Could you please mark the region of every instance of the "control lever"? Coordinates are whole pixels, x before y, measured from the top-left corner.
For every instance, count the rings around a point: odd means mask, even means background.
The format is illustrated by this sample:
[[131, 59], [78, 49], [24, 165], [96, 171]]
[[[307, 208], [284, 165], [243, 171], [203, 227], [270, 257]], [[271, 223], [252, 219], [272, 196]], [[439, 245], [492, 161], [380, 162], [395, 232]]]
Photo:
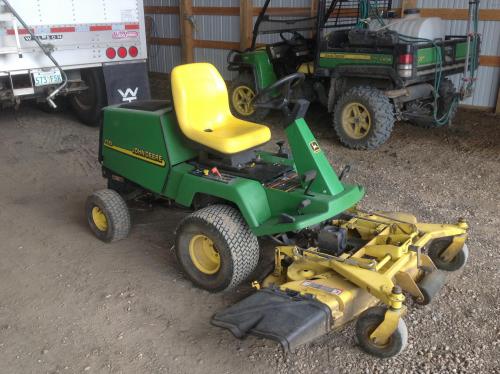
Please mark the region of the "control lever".
[[342, 170], [339, 175], [339, 180], [343, 181], [343, 178], [347, 176], [351, 169], [351, 167], [350, 165], [346, 165]]
[[317, 171], [313, 169], [308, 171], [303, 174], [302, 179], [305, 184], [307, 184], [306, 188], [304, 192], [305, 195], [308, 195], [309, 190], [312, 184], [316, 178], [317, 176]]

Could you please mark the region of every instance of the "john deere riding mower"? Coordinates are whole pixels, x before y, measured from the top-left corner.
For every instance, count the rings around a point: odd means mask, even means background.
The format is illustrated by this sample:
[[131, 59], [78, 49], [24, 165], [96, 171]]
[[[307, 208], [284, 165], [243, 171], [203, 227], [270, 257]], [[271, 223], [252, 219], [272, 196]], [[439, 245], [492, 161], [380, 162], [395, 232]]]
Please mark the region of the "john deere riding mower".
[[107, 242], [126, 238], [132, 225], [128, 205], [132, 200], [167, 201], [194, 210], [177, 226], [175, 251], [180, 267], [195, 285], [211, 292], [232, 290], [248, 278], [256, 267], [261, 253], [258, 239], [266, 237], [277, 242], [274, 271], [262, 282], [254, 282], [257, 292], [234, 306], [215, 315], [212, 323], [228, 328], [239, 337], [251, 333], [278, 340], [288, 349], [309, 341], [358, 316], [358, 336], [362, 348], [376, 355], [391, 356], [403, 349], [406, 342], [406, 329], [403, 321], [405, 292], [421, 303], [428, 303], [444, 283], [444, 273], [438, 269], [455, 270], [463, 266], [467, 258], [467, 225], [463, 221], [449, 225], [418, 223], [412, 215], [404, 214], [365, 212], [354, 208], [364, 195], [363, 187], [342, 182], [346, 169], [338, 177], [303, 119], [309, 104], [305, 99], [293, 99], [294, 90], [306, 79], [302, 72], [285, 76], [268, 87], [256, 99], [255, 106], [282, 110], [284, 117], [287, 146], [280, 140], [275, 151], [264, 151], [260, 147], [272, 138], [267, 126], [238, 119], [231, 114], [224, 80], [211, 64], [201, 63], [178, 66], [172, 72], [173, 107], [166, 101], [133, 102], [105, 108], [99, 155], [104, 177], [108, 180], [108, 189], [96, 192], [87, 199], [86, 212], [90, 228], [98, 238]]
[[[271, 1], [266, 0], [254, 25], [252, 46], [246, 51], [231, 51], [228, 57], [228, 69], [239, 73], [230, 86], [230, 101], [233, 113], [240, 118], [260, 122], [266, 117], [270, 109], [253, 106], [254, 97], [277, 80], [295, 72], [303, 72], [307, 77], [303, 84], [294, 91], [297, 97], [320, 103], [332, 114], [333, 127], [343, 145], [356, 149], [374, 149], [386, 142], [392, 131], [396, 120], [405, 120], [422, 127], [431, 128], [448, 124], [455, 116], [459, 99], [471, 95], [478, 63], [479, 39], [477, 32], [479, 1], [470, 1], [470, 18], [467, 35], [445, 35], [444, 22], [438, 17], [421, 18], [417, 9], [408, 9], [403, 18], [393, 18], [390, 0], [318, 0], [315, 15], [311, 17], [274, 17], [268, 14]], [[459, 93], [449, 77], [464, 73]], [[257, 44], [258, 37], [264, 37], [268, 44]]]

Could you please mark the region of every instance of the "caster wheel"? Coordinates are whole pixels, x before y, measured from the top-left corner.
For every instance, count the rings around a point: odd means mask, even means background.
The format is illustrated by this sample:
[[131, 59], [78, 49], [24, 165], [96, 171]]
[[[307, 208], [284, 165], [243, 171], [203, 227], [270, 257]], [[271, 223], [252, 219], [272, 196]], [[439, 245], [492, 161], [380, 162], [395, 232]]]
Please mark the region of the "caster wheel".
[[452, 241], [449, 239], [442, 239], [440, 240], [436, 240], [431, 243], [428, 252], [429, 256], [436, 266], [439, 269], [447, 271], [455, 271], [459, 270], [464, 267], [467, 261], [469, 256], [469, 252], [468, 248], [466, 244], [462, 248], [451, 261], [447, 262], [441, 258], [442, 253], [443, 253]]
[[399, 320], [397, 328], [391, 336], [386, 344], [381, 345], [374, 342], [370, 337], [370, 336], [380, 324], [384, 320], [386, 308], [378, 306], [370, 308], [363, 312], [357, 321], [355, 331], [357, 342], [364, 351], [374, 356], [382, 358], [387, 358], [395, 356], [402, 352], [407, 345], [408, 333], [405, 322], [401, 319]]

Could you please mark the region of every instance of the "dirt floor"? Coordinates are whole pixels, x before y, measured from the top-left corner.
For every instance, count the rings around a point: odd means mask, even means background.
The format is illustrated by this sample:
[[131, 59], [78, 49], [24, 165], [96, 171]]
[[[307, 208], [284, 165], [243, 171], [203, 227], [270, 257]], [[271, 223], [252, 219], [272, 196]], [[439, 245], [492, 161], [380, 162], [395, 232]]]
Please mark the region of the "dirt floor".
[[[276, 344], [253, 337], [240, 341], [225, 331], [209, 325], [211, 314], [247, 294], [248, 286], [229, 294], [210, 294], [193, 287], [180, 272], [173, 255], [174, 229], [186, 212], [178, 209], [133, 210], [133, 231], [128, 239], [114, 244], [105, 244], [97, 240], [86, 226], [83, 208], [88, 193], [105, 187], [97, 160], [98, 130], [80, 125], [70, 113], [48, 114], [26, 105], [19, 112], [5, 111], [0, 114], [0, 364], [0, 373], [367, 373], [375, 372], [460, 373], [500, 373], [500, 311], [498, 231], [500, 224], [500, 119], [481, 113], [461, 113], [453, 127], [429, 131], [402, 124], [398, 125], [388, 143], [377, 151], [362, 152], [343, 149], [332, 133], [329, 117], [316, 108], [311, 110], [309, 121], [321, 145], [337, 170], [347, 164], [353, 165], [348, 181], [366, 186], [367, 194], [360, 207], [413, 212], [420, 219], [438, 222], [453, 221], [462, 216], [470, 221], [470, 262], [464, 270], [450, 275], [448, 283], [432, 305], [423, 307], [409, 302], [409, 315], [405, 318], [409, 329], [409, 346], [401, 356], [387, 360], [380, 360], [361, 353], [354, 341], [352, 324], [299, 349], [295, 354], [283, 355]], [[284, 137], [280, 125], [273, 125], [274, 139]]]

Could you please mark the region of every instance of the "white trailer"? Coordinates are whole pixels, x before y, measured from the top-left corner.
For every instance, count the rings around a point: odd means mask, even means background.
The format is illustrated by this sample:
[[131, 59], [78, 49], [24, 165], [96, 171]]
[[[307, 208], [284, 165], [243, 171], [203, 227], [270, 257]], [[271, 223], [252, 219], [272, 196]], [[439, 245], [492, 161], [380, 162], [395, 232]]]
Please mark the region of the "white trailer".
[[67, 99], [82, 122], [91, 125], [99, 124], [101, 108], [108, 104], [150, 98], [146, 64], [147, 54], [143, 0], [0, 0], [0, 106], [17, 105], [24, 99], [36, 99], [52, 105], [60, 100]]

